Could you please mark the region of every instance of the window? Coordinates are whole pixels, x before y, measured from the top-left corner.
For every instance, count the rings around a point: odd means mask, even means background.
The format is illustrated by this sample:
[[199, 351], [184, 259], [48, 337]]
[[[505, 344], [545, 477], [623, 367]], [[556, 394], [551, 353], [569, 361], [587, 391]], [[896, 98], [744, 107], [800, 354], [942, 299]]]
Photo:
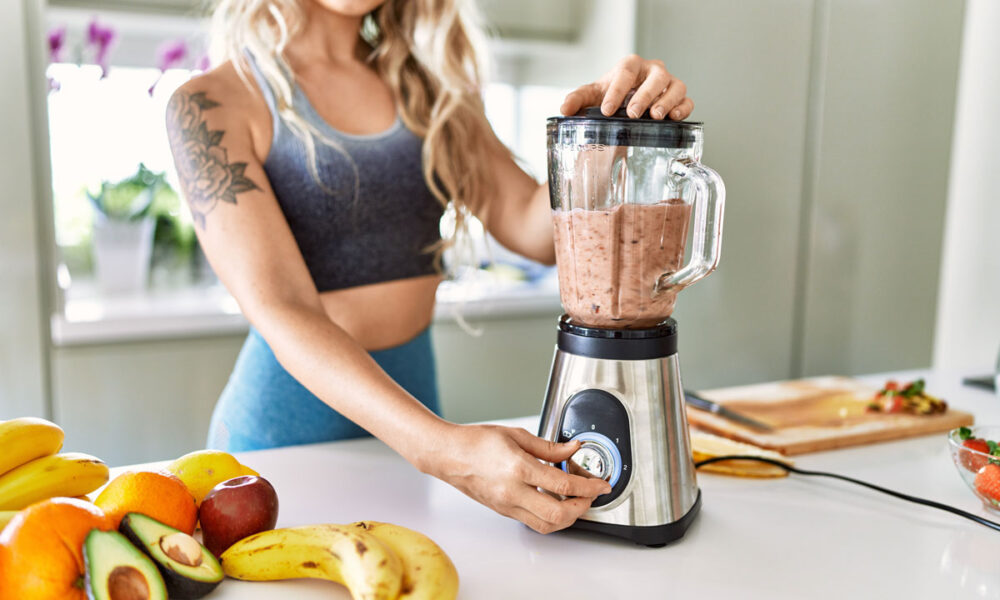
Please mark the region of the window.
[[[69, 9], [50, 9], [49, 22], [55, 34], [68, 25], [60, 54], [46, 71], [52, 87], [48, 102], [55, 228], [60, 260], [58, 279], [64, 298], [64, 314], [55, 316], [65, 322], [106, 320], [117, 312], [129, 312], [137, 319], [146, 306], [153, 317], [170, 310], [174, 298], [182, 298], [187, 310], [201, 297], [224, 303], [228, 312], [235, 310], [198, 248], [190, 215], [177, 194], [178, 186], [164, 126], [165, 105], [174, 90], [195, 74], [196, 52], [190, 53], [181, 66], [162, 72], [154, 66], [161, 48], [175, 40], [186, 40], [189, 49], [196, 50], [204, 46], [203, 21], [170, 17], [154, 20], [124, 13], [97, 14]], [[567, 89], [538, 86], [516, 86], [502, 81], [490, 84], [485, 93], [486, 113], [496, 132], [533, 176], [542, 181], [546, 174], [544, 121], [557, 110]], [[442, 298], [456, 300], [481, 297], [551, 276], [551, 272], [490, 242], [479, 226], [481, 256], [495, 262], [494, 268], [442, 289]], [[142, 177], [164, 176], [150, 193], [147, 232], [105, 234], [97, 205], [104, 206], [102, 193], [133, 182], [142, 164]], [[109, 68], [104, 77], [93, 52], [86, 44], [88, 28], [93, 21], [115, 27], [117, 40], [108, 53]], [[99, 264], [110, 264], [106, 249], [131, 236], [133, 245], [122, 252], [114, 267], [101, 269]], [[147, 269], [128, 280], [109, 281], [107, 273]], [[545, 293], [554, 297], [554, 284], [550, 281]], [[135, 250], [148, 243], [147, 251]]]

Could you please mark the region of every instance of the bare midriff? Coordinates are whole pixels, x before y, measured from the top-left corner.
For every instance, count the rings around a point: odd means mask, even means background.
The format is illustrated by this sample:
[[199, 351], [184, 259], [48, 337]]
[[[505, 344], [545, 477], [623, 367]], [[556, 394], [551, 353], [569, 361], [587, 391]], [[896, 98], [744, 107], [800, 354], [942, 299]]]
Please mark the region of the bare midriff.
[[671, 315], [676, 298], [676, 292], [653, 293], [660, 275], [678, 270], [683, 260], [691, 207], [677, 198], [650, 205], [622, 204], [608, 210], [575, 210], [553, 212], [554, 233], [561, 301], [565, 310], [575, 322], [591, 327], [617, 329], [652, 327]]
[[429, 275], [324, 292], [319, 295], [328, 317], [344, 330], [364, 348], [370, 351], [386, 349], [406, 343], [414, 338], [430, 325], [432, 319], [436, 292], [441, 276]]

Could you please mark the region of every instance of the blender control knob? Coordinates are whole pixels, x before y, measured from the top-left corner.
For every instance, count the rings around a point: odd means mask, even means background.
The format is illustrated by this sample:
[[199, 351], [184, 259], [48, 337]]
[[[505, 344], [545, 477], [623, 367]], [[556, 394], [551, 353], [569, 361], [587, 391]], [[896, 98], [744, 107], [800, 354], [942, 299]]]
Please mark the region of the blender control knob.
[[586, 441], [570, 459], [567, 465], [567, 471], [572, 474], [602, 479], [607, 481], [611, 479], [614, 464], [612, 456], [600, 443]]

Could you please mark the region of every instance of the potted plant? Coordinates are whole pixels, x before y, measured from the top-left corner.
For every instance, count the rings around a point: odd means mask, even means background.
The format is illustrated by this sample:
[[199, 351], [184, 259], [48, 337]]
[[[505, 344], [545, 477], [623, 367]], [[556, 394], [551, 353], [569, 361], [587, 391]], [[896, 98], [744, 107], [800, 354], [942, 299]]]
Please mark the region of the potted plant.
[[99, 286], [105, 293], [127, 293], [144, 290], [148, 279], [155, 221], [150, 214], [154, 196], [161, 187], [166, 185], [164, 173], [154, 173], [140, 163], [137, 173], [117, 183], [103, 182], [98, 193], [86, 192], [95, 210], [93, 230], [93, 247], [96, 275]]

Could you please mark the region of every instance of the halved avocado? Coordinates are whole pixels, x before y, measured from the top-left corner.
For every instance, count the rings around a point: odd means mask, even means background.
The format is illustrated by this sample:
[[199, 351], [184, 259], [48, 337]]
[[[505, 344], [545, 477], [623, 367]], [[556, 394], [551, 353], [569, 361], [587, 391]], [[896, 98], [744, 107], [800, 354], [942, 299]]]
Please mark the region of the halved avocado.
[[83, 552], [85, 563], [85, 589], [89, 600], [167, 600], [168, 596], [164, 582], [154, 563], [118, 532], [93, 529], [86, 538], [83, 547]]
[[211, 592], [224, 579], [225, 574], [217, 560], [209, 551], [190, 536], [141, 513], [128, 513], [122, 518], [119, 529], [129, 540], [149, 556], [159, 569], [171, 598], [181, 600], [192, 600], [201, 598]]

